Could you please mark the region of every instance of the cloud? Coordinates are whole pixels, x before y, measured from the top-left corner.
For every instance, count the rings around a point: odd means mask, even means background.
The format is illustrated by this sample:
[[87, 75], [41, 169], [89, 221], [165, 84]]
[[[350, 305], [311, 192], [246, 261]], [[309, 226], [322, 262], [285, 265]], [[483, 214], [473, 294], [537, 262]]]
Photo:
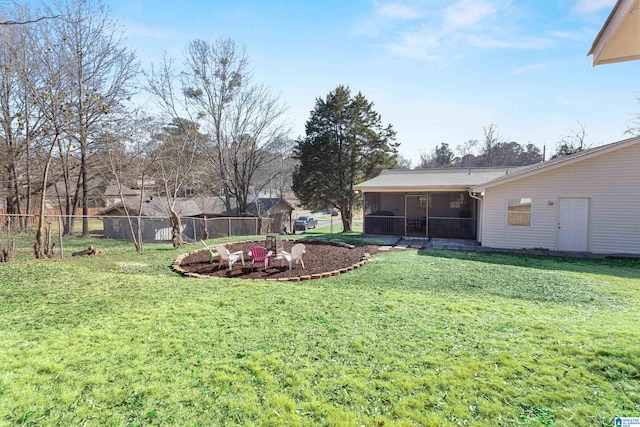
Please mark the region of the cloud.
[[383, 18], [392, 19], [411, 20], [416, 19], [422, 17], [422, 14], [416, 9], [412, 7], [405, 4], [396, 2], [392, 3], [380, 3], [376, 2], [375, 4], [376, 14]]
[[535, 64], [530, 64], [513, 70], [513, 74], [518, 75], [522, 75], [536, 72], [549, 69], [552, 68], [552, 65], [547, 63], [537, 63]]
[[550, 48], [554, 46], [555, 42], [551, 39], [543, 37], [532, 37], [524, 36], [516, 38], [496, 37], [490, 35], [476, 34], [470, 34], [465, 37], [469, 44], [475, 47], [487, 49], [514, 49], [537, 50], [541, 50]]
[[[459, 0], [454, 3], [443, 4], [442, 8], [420, 9], [413, 9], [412, 15], [408, 13], [403, 16], [412, 16], [413, 21], [394, 27], [394, 31], [386, 32], [392, 36], [384, 44], [389, 51], [397, 55], [417, 59], [430, 61], [462, 56], [467, 48], [486, 49], [540, 50], [552, 48], [557, 45], [557, 39], [562, 36], [569, 37], [569, 33], [544, 36], [526, 34], [527, 27], [518, 26], [518, 17], [523, 15], [514, 9], [512, 0]], [[384, 6], [378, 1], [375, 6], [380, 9]], [[399, 3], [388, 3], [394, 6]]]
[[457, 3], [445, 9], [443, 19], [445, 28], [452, 29], [467, 28], [471, 28], [479, 24], [483, 21], [495, 15], [498, 10], [498, 6], [497, 2], [486, 1], [482, 0], [462, 0]]
[[567, 40], [580, 41], [587, 39], [589, 39], [592, 35], [590, 31], [551, 31], [547, 34], [555, 38]]
[[612, 8], [615, 3], [615, 0], [578, 0], [573, 8], [574, 12], [590, 14], [591, 13], [599, 12], [601, 10], [605, 8]]
[[440, 55], [436, 53], [441, 42], [441, 35], [431, 32], [428, 28], [426, 28], [416, 31], [403, 33], [401, 41], [388, 43], [387, 48], [393, 53], [406, 57], [424, 60], [436, 60], [440, 59]]

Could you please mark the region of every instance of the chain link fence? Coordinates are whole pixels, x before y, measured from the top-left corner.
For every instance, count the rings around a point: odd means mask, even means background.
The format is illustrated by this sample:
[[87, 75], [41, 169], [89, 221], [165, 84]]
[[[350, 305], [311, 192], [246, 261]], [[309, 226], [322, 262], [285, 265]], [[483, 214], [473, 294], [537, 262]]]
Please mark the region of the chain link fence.
[[[217, 217], [213, 218], [181, 217], [183, 239], [188, 242], [215, 238], [235, 236], [263, 235], [269, 233], [278, 233], [287, 227], [283, 215], [277, 214], [273, 217]], [[130, 240], [132, 228], [135, 235], [142, 235], [142, 240], [147, 243], [171, 241], [173, 228], [169, 217], [151, 217], [147, 216], [139, 217], [88, 215], [90, 235], [119, 240]], [[38, 219], [38, 215], [32, 214], [8, 214], [0, 211], [0, 241], [7, 240], [14, 235], [34, 232]], [[51, 225], [52, 234], [56, 235], [62, 233], [61, 223], [66, 217], [53, 213], [45, 213], [44, 218], [45, 222]], [[74, 228], [75, 234], [79, 234], [82, 224], [83, 215], [74, 215]]]

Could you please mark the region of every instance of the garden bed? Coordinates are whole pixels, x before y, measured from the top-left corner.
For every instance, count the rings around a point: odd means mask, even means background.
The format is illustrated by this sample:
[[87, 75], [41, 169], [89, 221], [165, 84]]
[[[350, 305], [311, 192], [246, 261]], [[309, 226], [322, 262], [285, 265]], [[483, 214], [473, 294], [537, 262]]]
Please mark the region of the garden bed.
[[283, 245], [284, 250], [289, 252], [295, 243], [304, 243], [306, 252], [302, 258], [306, 268], [302, 268], [301, 264], [294, 264], [290, 271], [287, 263], [277, 259], [273, 259], [272, 264], [265, 270], [262, 264], [252, 267], [250, 258], [247, 254], [253, 247], [264, 246], [264, 241], [225, 244], [230, 252], [241, 251], [245, 254], [245, 265], [243, 266], [240, 261], [236, 262], [230, 272], [226, 263], [220, 264], [219, 259], [209, 262], [210, 252], [205, 249], [186, 254], [178, 258], [174, 263], [174, 269], [186, 275], [198, 277], [203, 276], [207, 277], [279, 280], [306, 280], [327, 277], [350, 271], [364, 264], [369, 256], [378, 252], [378, 245], [354, 246], [335, 242], [307, 240], [303, 241], [290, 241], [284, 240]]

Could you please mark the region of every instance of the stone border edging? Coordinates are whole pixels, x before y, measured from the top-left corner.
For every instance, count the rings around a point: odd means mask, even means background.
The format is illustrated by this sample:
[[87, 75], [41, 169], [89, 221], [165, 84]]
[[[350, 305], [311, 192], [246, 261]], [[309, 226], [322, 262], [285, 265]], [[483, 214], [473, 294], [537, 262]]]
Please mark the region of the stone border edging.
[[[328, 272], [291, 277], [258, 279], [240, 279], [243, 280], [261, 280], [275, 282], [297, 282], [325, 278], [349, 272], [361, 267], [365, 265], [370, 260], [371, 256], [369, 253], [365, 253], [362, 260], [350, 266]], [[195, 278], [218, 279], [226, 279], [228, 278], [189, 272], [185, 271], [180, 265], [186, 257], [203, 251], [209, 251], [205, 248], [203, 248], [179, 255], [171, 264], [172, 269], [186, 277]], [[357, 246], [337, 240], [314, 239], [312, 240], [325, 242], [331, 245], [352, 249]], [[230, 242], [233, 243], [260, 243], [264, 240], [250, 240], [239, 242]], [[284, 241], [301, 241], [298, 239], [281, 239]]]

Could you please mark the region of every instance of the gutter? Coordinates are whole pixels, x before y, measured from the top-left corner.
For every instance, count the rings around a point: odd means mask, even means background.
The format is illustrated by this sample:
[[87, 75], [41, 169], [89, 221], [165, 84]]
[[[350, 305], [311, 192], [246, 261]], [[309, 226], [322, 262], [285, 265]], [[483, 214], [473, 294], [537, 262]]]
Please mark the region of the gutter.
[[483, 200], [482, 196], [477, 196], [472, 193], [471, 189], [468, 189], [468, 195], [472, 198], [481, 201]]

